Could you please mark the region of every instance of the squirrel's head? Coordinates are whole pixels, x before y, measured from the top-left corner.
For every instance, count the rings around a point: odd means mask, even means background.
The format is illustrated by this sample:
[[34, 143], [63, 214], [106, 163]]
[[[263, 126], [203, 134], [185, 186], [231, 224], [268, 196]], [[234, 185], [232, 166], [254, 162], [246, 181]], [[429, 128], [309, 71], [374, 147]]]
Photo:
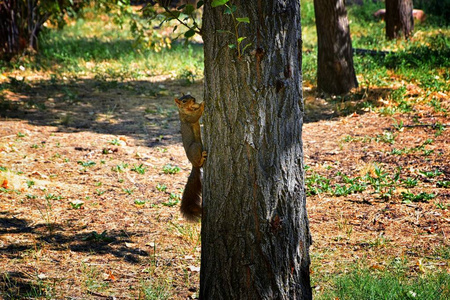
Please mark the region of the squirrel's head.
[[196, 110], [200, 108], [200, 104], [198, 104], [196, 103], [196, 99], [192, 96], [188, 94], [189, 95], [183, 95], [183, 96], [179, 98], [175, 98], [175, 101], [177, 105], [180, 109], [191, 110]]

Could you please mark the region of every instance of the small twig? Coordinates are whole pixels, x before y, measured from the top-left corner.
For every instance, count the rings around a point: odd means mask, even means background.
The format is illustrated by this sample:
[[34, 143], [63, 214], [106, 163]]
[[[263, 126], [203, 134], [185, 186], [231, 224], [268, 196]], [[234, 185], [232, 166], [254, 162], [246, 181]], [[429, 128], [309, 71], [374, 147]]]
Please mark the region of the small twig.
[[87, 293], [91, 295], [107, 299], [111, 300], [115, 300], [116, 298], [112, 296], [107, 296], [90, 290], [87, 290]]
[[0, 137], [0, 139], [4, 139], [13, 137], [17, 137], [17, 134], [13, 135], [4, 136]]
[[236, 42], [236, 46], [238, 53], [238, 58], [240, 58], [241, 57], [239, 41], [239, 36], [238, 29], [239, 23], [236, 24], [236, 20], [233, 13], [232, 9], [226, 4], [224, 5], [230, 10], [234, 25], [235, 33]]
[[[196, 33], [200, 35], [201, 35], [201, 31], [199, 30], [193, 29], [195, 28], [199, 29], [198, 26], [194, 25], [194, 27], [190, 27], [187, 23], [183, 21], [173, 14], [173, 12], [166, 6], [162, 6], [167, 13], [168, 13], [181, 24], [188, 28], [188, 29], [192, 30]], [[196, 24], [195, 22], [194, 20], [194, 24]]]
[[403, 125], [403, 127], [411, 128], [418, 127], [435, 127], [439, 126], [448, 127], [450, 126], [450, 124], [442, 124], [438, 125], [434, 124], [414, 124], [412, 125]]

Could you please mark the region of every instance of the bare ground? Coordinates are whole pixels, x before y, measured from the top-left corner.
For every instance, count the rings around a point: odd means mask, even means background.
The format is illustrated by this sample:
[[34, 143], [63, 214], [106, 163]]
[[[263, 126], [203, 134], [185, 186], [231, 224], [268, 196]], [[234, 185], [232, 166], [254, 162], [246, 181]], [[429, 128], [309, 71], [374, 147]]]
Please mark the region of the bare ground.
[[[79, 78], [56, 81], [42, 78], [11, 84], [0, 99], [0, 270], [0, 295], [7, 299], [30, 296], [63, 299], [128, 299], [143, 298], [150, 293], [169, 291], [167, 298], [185, 299], [195, 297], [198, 291], [200, 258], [200, 224], [188, 224], [179, 215], [177, 201], [191, 168], [181, 145], [177, 112], [172, 98], [187, 91], [202, 100], [202, 83], [186, 85], [182, 82], [161, 77], [141, 81], [119, 82]], [[365, 191], [340, 197], [326, 193], [308, 196], [308, 212], [314, 244], [311, 248], [313, 280], [317, 294], [330, 287], [330, 282], [315, 279], [343, 271], [349, 264], [360, 263], [377, 270], [383, 270], [391, 259], [406, 259], [412, 275], [440, 270], [449, 272], [450, 190], [437, 183], [450, 180], [449, 129], [437, 134], [436, 124], [450, 124], [447, 114], [416, 101], [412, 113], [383, 116], [368, 109], [361, 109], [362, 100], [344, 102], [315, 99], [313, 91], [305, 91], [306, 116], [303, 131], [305, 162], [310, 168], [307, 174], [319, 174], [331, 179], [340, 177], [338, 171], [352, 177], [374, 174], [376, 166], [381, 166], [390, 179], [401, 166], [400, 179], [412, 178], [418, 180], [417, 186], [410, 188], [400, 184], [387, 196], [369, 187]], [[385, 99], [389, 90], [370, 90], [363, 99], [377, 105], [391, 106]], [[429, 201], [405, 201], [401, 192], [416, 194], [423, 192], [435, 196]], [[390, 154], [393, 149], [416, 149], [425, 143], [422, 149], [399, 155]], [[443, 107], [450, 109], [448, 95], [438, 95]], [[382, 137], [389, 131], [395, 136], [393, 144]], [[169, 174], [168, 164], [181, 168], [176, 174]], [[394, 128], [393, 118], [405, 125], [400, 131]], [[435, 177], [427, 177], [423, 172], [439, 170]], [[415, 97], [410, 89], [406, 97]]]

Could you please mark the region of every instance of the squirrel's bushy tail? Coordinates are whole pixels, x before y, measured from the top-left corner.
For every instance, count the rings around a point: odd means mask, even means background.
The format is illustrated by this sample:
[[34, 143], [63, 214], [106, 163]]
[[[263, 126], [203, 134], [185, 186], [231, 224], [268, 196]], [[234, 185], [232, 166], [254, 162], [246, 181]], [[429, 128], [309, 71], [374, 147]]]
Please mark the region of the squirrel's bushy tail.
[[181, 205], [180, 210], [184, 218], [189, 221], [197, 221], [201, 218], [202, 210], [201, 194], [202, 192], [202, 172], [200, 167], [193, 167], [187, 181], [182, 197]]

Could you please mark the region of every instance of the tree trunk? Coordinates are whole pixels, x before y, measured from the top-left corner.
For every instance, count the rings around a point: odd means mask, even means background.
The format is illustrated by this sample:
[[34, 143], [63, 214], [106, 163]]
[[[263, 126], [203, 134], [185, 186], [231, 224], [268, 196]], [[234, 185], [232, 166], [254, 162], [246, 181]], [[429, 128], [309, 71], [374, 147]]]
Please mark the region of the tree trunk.
[[319, 90], [332, 94], [343, 94], [358, 86], [353, 63], [353, 57], [351, 40], [347, 14], [344, 4], [344, 0], [314, 0], [314, 3], [318, 41], [318, 54], [317, 85]]
[[309, 272], [310, 261], [309, 256], [310, 237], [305, 202], [304, 173], [302, 143], [303, 104], [302, 98], [300, 0], [249, 0], [245, 1], [231, 1], [228, 5], [236, 4], [235, 17], [248, 17], [251, 23], [239, 25], [238, 37], [246, 37], [241, 46], [252, 43], [238, 58], [237, 50], [228, 47], [237, 41], [234, 35], [218, 32], [222, 30], [235, 31], [232, 16], [224, 13], [224, 7], [211, 8], [211, 1], [205, 1], [203, 25], [205, 64], [205, 80], [204, 147], [209, 154], [204, 166], [200, 299], [312, 299]]
[[[21, 0], [11, 0], [7, 1], [0, 1], [0, 59], [5, 60], [9, 60], [16, 55], [20, 54], [25, 49], [33, 51], [37, 51], [38, 47], [38, 36], [45, 21], [51, 16], [52, 12], [46, 11], [39, 6], [43, 4], [36, 0], [31, 0], [27, 1]], [[64, 12], [63, 8], [59, 8], [59, 14]]]
[[411, 34], [414, 28], [413, 9], [413, 5], [412, 0], [386, 0], [385, 4], [386, 8], [386, 14], [385, 18], [386, 24], [386, 34], [387, 38], [392, 39], [403, 37], [408, 38]]
[[19, 29], [17, 25], [16, 15], [15, 11], [17, 10], [18, 6], [16, 1], [12, 0], [10, 1], [0, 2], [0, 59], [4, 60], [8, 60], [15, 55], [20, 51], [19, 34]]

